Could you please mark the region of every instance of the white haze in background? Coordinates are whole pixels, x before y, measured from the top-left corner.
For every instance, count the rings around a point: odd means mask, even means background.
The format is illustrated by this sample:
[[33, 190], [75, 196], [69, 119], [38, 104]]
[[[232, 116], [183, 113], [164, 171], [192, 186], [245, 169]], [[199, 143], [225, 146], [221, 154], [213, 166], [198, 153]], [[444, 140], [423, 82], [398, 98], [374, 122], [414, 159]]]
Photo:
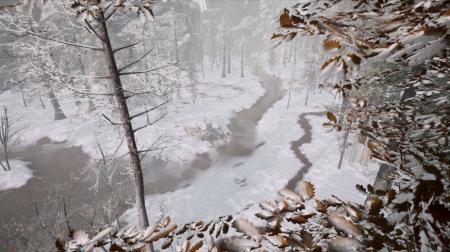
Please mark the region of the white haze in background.
[[206, 1], [208, 0], [196, 0], [196, 1], [199, 5], [200, 7], [200, 9], [203, 13], [203, 11], [207, 10], [207, 3]]

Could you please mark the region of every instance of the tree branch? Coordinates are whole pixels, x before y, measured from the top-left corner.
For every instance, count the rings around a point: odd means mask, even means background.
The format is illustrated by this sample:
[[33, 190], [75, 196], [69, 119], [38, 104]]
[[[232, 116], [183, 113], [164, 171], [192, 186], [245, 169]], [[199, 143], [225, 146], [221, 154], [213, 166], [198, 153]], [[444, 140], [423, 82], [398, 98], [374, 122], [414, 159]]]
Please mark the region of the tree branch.
[[162, 115], [155, 120], [151, 122], [146, 124], [146, 125], [139, 127], [133, 130], [134, 134], [135, 133], [140, 130], [153, 125], [165, 117], [168, 114], [164, 114]]
[[103, 96], [113, 96], [116, 94], [112, 93], [100, 93], [84, 92], [73, 89], [70, 89], [73, 91], [78, 94], [85, 95]]
[[158, 67], [155, 68], [142, 71], [138, 71], [128, 72], [120, 73], [120, 75], [127, 75], [140, 74], [144, 74], [154, 71], [167, 67], [173, 65], [175, 65], [175, 63], [170, 63], [172, 64], [169, 64]]
[[109, 20], [117, 10], [117, 8], [115, 8], [110, 12], [111, 13], [106, 16], [108, 17], [105, 17], [105, 22]]
[[158, 150], [166, 149], [168, 147], [157, 147], [155, 148], [151, 148], [143, 150], [139, 150], [136, 152], [140, 153], [144, 153], [153, 151]]
[[113, 125], [115, 126], [122, 125], [124, 124], [120, 123], [114, 122], [104, 114], [102, 112], [102, 116], [109, 122]]
[[96, 37], [102, 41], [104, 41], [104, 40], [92, 26], [88, 20], [84, 19], [85, 22], [88, 26], [90, 30], [94, 33]]
[[130, 116], [130, 120], [134, 119], [135, 118], [140, 116], [157, 109], [161, 107], [169, 102], [169, 100], [166, 101], [154, 107], [139, 113], [134, 115]]
[[141, 42], [137, 42], [124, 46], [118, 48], [113, 50], [113, 53], [115, 53], [121, 50], [123, 50], [136, 45], [140, 43]]
[[[115, 8], [109, 13], [111, 14], [108, 14], [104, 21], [105, 21], [105, 22], [109, 20], [117, 10], [117, 8]], [[107, 9], [106, 7], [104, 11], [106, 12], [109, 8], [111, 5], [112, 4], [108, 5]], [[122, 7], [123, 5], [127, 0], [123, 0], [121, 3]], [[116, 5], [115, 5], [114, 7], [120, 7]]]
[[131, 67], [137, 63], [138, 63], [144, 59], [151, 51], [152, 53], [153, 48], [149, 50], [139, 58], [136, 60], [118, 69], [119, 73], [120, 72]]
[[89, 49], [98, 51], [102, 50], [102, 48], [88, 45], [80, 44], [75, 43], [58, 39], [44, 36], [40, 34], [28, 31], [25, 31], [25, 33], [38, 37], [42, 39], [48, 40], [56, 42], [63, 44], [81, 48]]

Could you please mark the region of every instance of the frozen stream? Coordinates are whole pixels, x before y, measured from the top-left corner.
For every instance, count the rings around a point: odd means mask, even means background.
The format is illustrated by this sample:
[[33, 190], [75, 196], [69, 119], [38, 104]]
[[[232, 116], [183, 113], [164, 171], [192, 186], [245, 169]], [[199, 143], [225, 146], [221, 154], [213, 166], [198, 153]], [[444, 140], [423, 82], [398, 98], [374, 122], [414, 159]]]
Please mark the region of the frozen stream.
[[[62, 203], [64, 199], [72, 224], [75, 228], [78, 222], [86, 224], [86, 217], [93, 214], [93, 206], [100, 207], [107, 201], [109, 196], [105, 188], [96, 193], [89, 189], [94, 183], [93, 179], [86, 179], [86, 174], [82, 172], [88, 166], [90, 158], [80, 147], [70, 146], [66, 143], [54, 143], [46, 139], [42, 139], [36, 144], [14, 152], [11, 158], [26, 161], [30, 163], [29, 167], [34, 171], [34, 176], [24, 187], [0, 192], [0, 223], [4, 228], [0, 230], [0, 251], [8, 251], [19, 236], [31, 233], [39, 228], [47, 229], [48, 233], [38, 232], [42, 235], [47, 236], [43, 241], [56, 234], [52, 234], [54, 222], [63, 220], [64, 207]], [[207, 153], [198, 154], [196, 159], [184, 171], [181, 176], [174, 176], [167, 174], [165, 164], [157, 161], [148, 162], [143, 165], [150, 167], [151, 177], [157, 179], [152, 181], [146, 181], [146, 191], [147, 195], [177, 190], [188, 185], [194, 179], [196, 174], [210, 168], [217, 166], [236, 156], [242, 157], [251, 156], [254, 150], [265, 143], [256, 143], [256, 126], [266, 112], [272, 105], [283, 97], [283, 91], [276, 78], [261, 71], [257, 73], [262, 79], [261, 84], [266, 92], [252, 106], [237, 113], [231, 120], [229, 127], [231, 134], [229, 142], [217, 148], [217, 156]], [[87, 216], [70, 215], [75, 212], [80, 213], [86, 213]], [[22, 242], [27, 242], [26, 237]], [[124, 210], [126, 206], [121, 206]]]
[[[45, 243], [53, 234], [55, 221], [64, 217], [57, 215], [62, 212], [63, 206], [63, 198], [69, 212], [76, 210], [80, 212], [89, 211], [90, 206], [103, 201], [102, 193], [96, 194], [88, 189], [92, 185], [91, 181], [84, 180], [83, 168], [87, 166], [90, 157], [81, 151], [81, 147], [70, 146], [66, 143], [52, 143], [49, 139], [43, 138], [34, 145], [11, 153], [11, 158], [29, 162], [29, 168], [33, 170], [34, 177], [23, 187], [16, 189], [0, 191], [0, 246], [0, 251], [14, 251], [15, 243], [19, 240], [24, 244], [33, 239], [33, 244], [37, 239]], [[82, 217], [70, 216], [71, 220], [76, 223]], [[48, 230], [40, 233], [38, 226]], [[31, 232], [34, 237], [27, 237]]]

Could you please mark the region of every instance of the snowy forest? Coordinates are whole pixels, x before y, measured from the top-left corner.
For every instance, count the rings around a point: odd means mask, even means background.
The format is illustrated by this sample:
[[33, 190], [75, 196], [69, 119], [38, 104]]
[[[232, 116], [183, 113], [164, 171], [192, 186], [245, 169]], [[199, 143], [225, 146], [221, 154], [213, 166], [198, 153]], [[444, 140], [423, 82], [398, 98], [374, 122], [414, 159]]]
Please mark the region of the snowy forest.
[[450, 67], [450, 0], [0, 0], [0, 252], [56, 252], [260, 251], [450, 251]]

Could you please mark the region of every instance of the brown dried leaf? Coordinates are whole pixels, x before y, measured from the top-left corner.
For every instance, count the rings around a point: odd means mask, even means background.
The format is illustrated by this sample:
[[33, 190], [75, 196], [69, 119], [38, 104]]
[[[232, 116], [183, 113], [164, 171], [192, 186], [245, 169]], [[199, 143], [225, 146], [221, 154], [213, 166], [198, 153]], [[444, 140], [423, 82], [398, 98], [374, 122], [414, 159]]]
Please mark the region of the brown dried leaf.
[[307, 220], [313, 216], [315, 215], [313, 214], [306, 214], [302, 215], [298, 214], [295, 214], [286, 219], [288, 221], [297, 224], [302, 224], [306, 222]]
[[142, 235], [142, 239], [145, 240], [149, 238], [156, 230], [158, 226], [158, 223], [155, 223], [153, 224], [146, 229]]
[[323, 42], [324, 49], [328, 51], [335, 49], [340, 49], [341, 47], [341, 45], [339, 41], [337, 40], [328, 39]]
[[161, 247], [162, 249], [166, 249], [172, 244], [173, 240], [173, 238], [171, 237], [167, 239], [162, 243]]
[[284, 34], [278, 33], [274, 33], [271, 38], [272, 40], [275, 39], [280, 38], [284, 38], [287, 36]]
[[177, 225], [173, 223], [171, 223], [166, 227], [158, 232], [151, 235], [149, 239], [149, 241], [156, 241], [162, 238], [164, 238], [166, 237], [173, 231], [177, 228]]
[[251, 237], [255, 240], [259, 242], [261, 240], [262, 236], [258, 229], [249, 221], [244, 219], [238, 219], [233, 222], [233, 227], [237, 229], [238, 231], [243, 233], [246, 235]]
[[273, 213], [277, 212], [277, 210], [276, 206], [273, 202], [265, 201], [259, 204], [260, 207], [265, 210]]
[[323, 70], [332, 63], [337, 61], [341, 59], [341, 56], [336, 56], [336, 57], [328, 59], [329, 60], [325, 61], [321, 68], [321, 70]]
[[195, 252], [199, 250], [203, 245], [203, 241], [201, 240], [198, 241], [193, 245], [192, 246], [188, 251], [189, 252]]
[[346, 219], [343, 215], [335, 213], [331, 213], [328, 217], [328, 221], [334, 226], [336, 230], [340, 231], [348, 235], [351, 235], [359, 239], [361, 238], [363, 234], [361, 230], [354, 224], [349, 220]]
[[370, 196], [367, 200], [365, 206], [366, 210], [369, 211], [369, 214], [377, 214], [380, 210], [383, 204], [383, 201], [377, 197], [375, 196]]
[[265, 236], [264, 236], [271, 244], [280, 248], [281, 248], [285, 247], [289, 245], [289, 241], [284, 237], [280, 235], [276, 235], [272, 236], [267, 235]]
[[329, 120], [336, 124], [337, 123], [337, 119], [335, 115], [331, 112], [327, 112], [327, 116], [328, 120]]
[[280, 200], [278, 203], [278, 204], [277, 208], [279, 212], [283, 212], [287, 211], [289, 206], [286, 200]]
[[171, 222], [171, 220], [169, 216], [168, 216], [164, 218], [162, 222], [162, 226], [165, 227]]
[[353, 64], [358, 65], [360, 65], [362, 60], [361, 57], [360, 57], [355, 54], [351, 53], [346, 55], [349, 57], [350, 57], [353, 63]]
[[303, 200], [307, 200], [311, 199], [315, 197], [315, 189], [313, 184], [307, 181], [299, 181], [296, 186], [295, 191], [297, 193], [301, 196]]
[[323, 213], [327, 211], [327, 207], [324, 203], [319, 200], [316, 199], [314, 200], [315, 204], [316, 210]]
[[221, 249], [220, 247], [219, 251], [247, 251], [245, 250], [256, 248], [260, 246], [259, 242], [253, 240], [238, 238], [231, 238], [229, 239], [223, 240], [221, 244]]
[[299, 195], [295, 192], [287, 188], [284, 188], [280, 190], [279, 189], [278, 193], [285, 198], [300, 202], [302, 201], [302, 199], [300, 195]]
[[353, 239], [339, 236], [338, 236], [330, 242], [330, 250], [336, 252], [340, 252], [357, 251], [361, 251], [362, 247], [362, 245], [357, 241]]
[[274, 216], [275, 215], [267, 211], [261, 211], [263, 212], [259, 212], [255, 214], [255, 216], [261, 219], [267, 220], [273, 218]]
[[286, 8], [283, 13], [282, 15], [281, 13], [279, 20], [281, 28], [282, 27], [292, 27], [293, 25], [293, 23], [289, 15], [289, 12]]

